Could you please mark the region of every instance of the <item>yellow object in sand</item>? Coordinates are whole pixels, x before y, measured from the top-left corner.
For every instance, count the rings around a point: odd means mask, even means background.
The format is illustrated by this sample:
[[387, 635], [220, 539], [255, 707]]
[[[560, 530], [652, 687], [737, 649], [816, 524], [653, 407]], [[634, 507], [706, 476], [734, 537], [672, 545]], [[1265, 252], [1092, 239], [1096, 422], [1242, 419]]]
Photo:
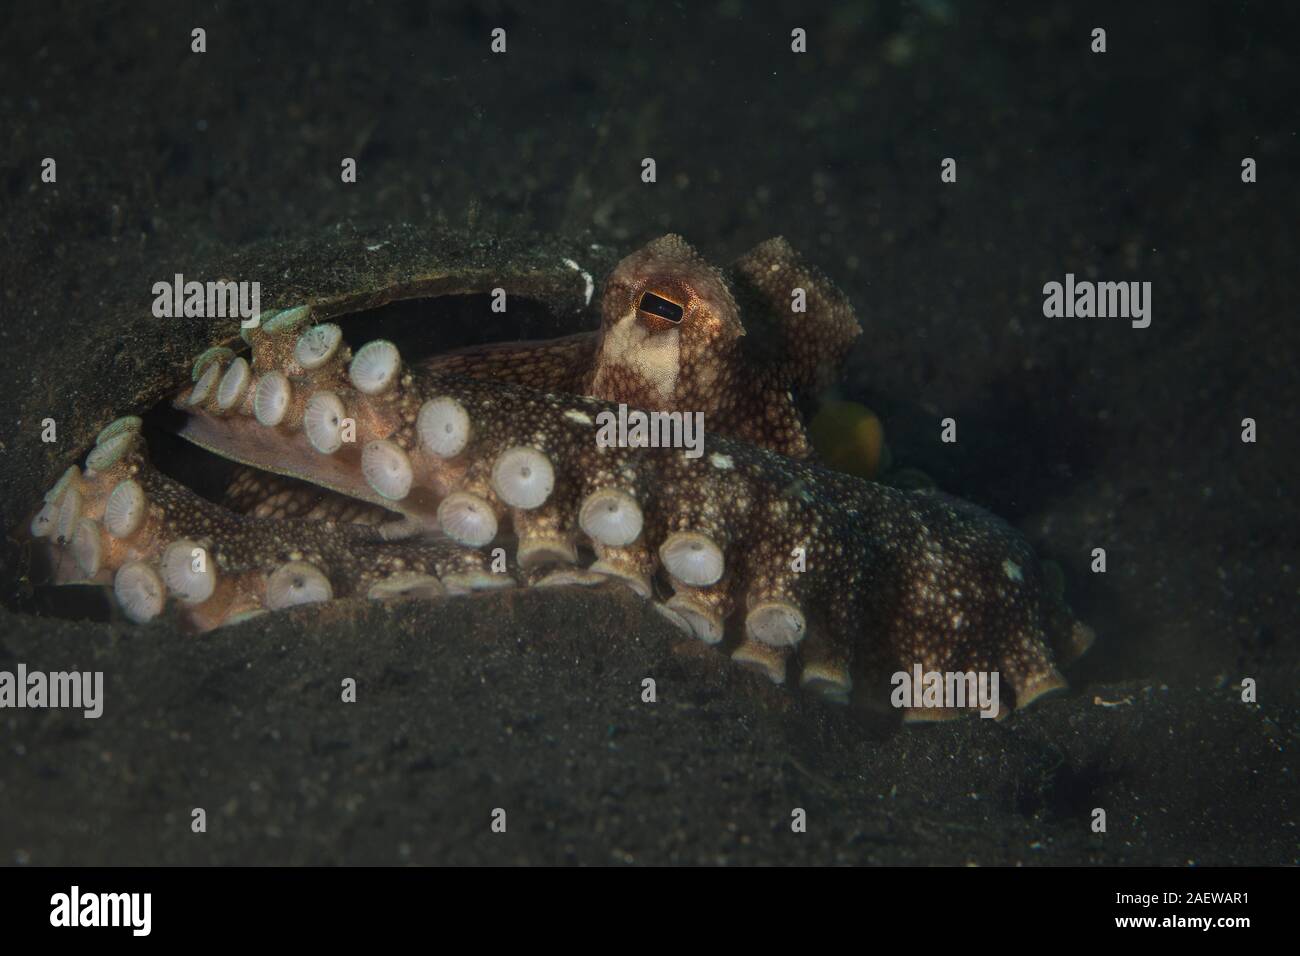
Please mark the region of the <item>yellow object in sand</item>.
[[840, 400], [830, 400], [822, 404], [811, 422], [810, 431], [814, 448], [824, 464], [838, 471], [864, 478], [873, 478], [880, 472], [887, 457], [882, 423], [874, 413], [859, 403]]

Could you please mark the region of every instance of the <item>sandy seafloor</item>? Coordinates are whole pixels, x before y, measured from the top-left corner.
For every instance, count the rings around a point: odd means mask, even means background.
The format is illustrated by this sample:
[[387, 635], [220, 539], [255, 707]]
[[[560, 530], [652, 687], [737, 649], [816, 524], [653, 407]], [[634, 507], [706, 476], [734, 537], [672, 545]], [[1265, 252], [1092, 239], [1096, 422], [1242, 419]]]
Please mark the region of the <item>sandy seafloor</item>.
[[[356, 604], [273, 616], [193, 639], [169, 629], [70, 619], [58, 596], [31, 592], [21, 543], [7, 539], [0, 568], [0, 667], [103, 669], [106, 715], [92, 722], [65, 712], [0, 711], [0, 861], [7, 863], [611, 863], [1280, 864], [1297, 860], [1297, 410], [1297, 16], [1280, 3], [1130, 4], [1078, 13], [1076, 4], [863, 3], [785, 10], [727, 1], [548, 9], [525, 3], [399, 4], [18, 4], [0, 37], [0, 471], [4, 529], [20, 529], [40, 495], [113, 416], [154, 404], [215, 330], [151, 317], [151, 283], [238, 257], [272, 263], [281, 247], [380, 236], [395, 228], [465, 236], [466, 250], [532, 250], [540, 261], [591, 248], [593, 269], [669, 230], [720, 262], [781, 233], [848, 291], [866, 327], [840, 391], [880, 412], [896, 459], [1009, 519], [1065, 570], [1071, 603], [1100, 639], [1069, 675], [1073, 691], [1008, 719], [900, 729], [769, 686], [683, 639], [635, 597], [615, 590], [522, 592], [386, 608]], [[1066, 274], [1153, 283], [1153, 324], [1139, 331], [1120, 320], [1043, 318], [1041, 285]], [[359, 183], [343, 186], [336, 172], [342, 155], [360, 159]], [[642, 705], [637, 692], [643, 676], [657, 677], [660, 703]], [[958, 418], [959, 444], [940, 445], [936, 421]], [[359, 679], [359, 703], [338, 703], [340, 676]], [[488, 31], [507, 29], [508, 54], [488, 55]], [[810, 53], [789, 52], [791, 27], [808, 29]], [[958, 184], [939, 184], [942, 157], [958, 158]], [[1088, 52], [1092, 27], [1107, 27], [1109, 53]], [[57, 185], [37, 181], [42, 157], [58, 159]], [[59, 421], [60, 443], [40, 444], [39, 421]], [[188, 52], [192, 27], [207, 28], [208, 53]], [[488, 831], [494, 807], [508, 808], [508, 834]], [[808, 833], [790, 833], [791, 808], [808, 810]], [[208, 833], [189, 833], [194, 806], [207, 808]], [[1107, 548], [1108, 572], [1089, 573], [1092, 548]], [[640, 182], [642, 157], [656, 157], [659, 182]], [[1241, 678], [1258, 681], [1258, 704], [1240, 702]], [[1242, 157], [1257, 159], [1259, 182], [1240, 182]], [[1258, 420], [1258, 443], [1239, 440], [1245, 416]], [[1107, 809], [1107, 833], [1090, 832], [1092, 808]], [[431, 244], [434, 259], [470, 253]]]

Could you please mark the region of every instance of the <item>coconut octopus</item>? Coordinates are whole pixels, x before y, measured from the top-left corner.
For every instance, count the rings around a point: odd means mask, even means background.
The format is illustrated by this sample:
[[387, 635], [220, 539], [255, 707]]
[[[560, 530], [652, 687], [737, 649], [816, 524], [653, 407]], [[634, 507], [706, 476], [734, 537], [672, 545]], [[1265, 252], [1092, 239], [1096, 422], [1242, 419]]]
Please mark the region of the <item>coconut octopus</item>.
[[[138, 417], [122, 417], [103, 429], [83, 465], [67, 468], [29, 524], [55, 583], [103, 584], [126, 618], [143, 624], [172, 611], [177, 625], [198, 633], [269, 611], [345, 597], [430, 598], [491, 588], [616, 582], [634, 589], [688, 635], [727, 650], [733, 660], [781, 684], [796, 674], [799, 686], [843, 703], [892, 671], [998, 672], [1020, 707], [1066, 685], [1057, 668], [1087, 650], [1092, 632], [1073, 617], [1050, 573], [1015, 529], [975, 506], [932, 490], [901, 490], [818, 466], [794, 397], [831, 381], [860, 328], [847, 298], [779, 238], [763, 243], [723, 271], [706, 264], [679, 236], [654, 241], [621, 261], [603, 286], [600, 329], [558, 339], [474, 346], [408, 364], [391, 341], [378, 338], [352, 351], [339, 328], [304, 304], [262, 315], [260, 325], [242, 332], [246, 356], [220, 345], [202, 353], [172, 404], [184, 416], [179, 435], [243, 466], [218, 504], [152, 466]], [[705, 416], [706, 448], [696, 457], [671, 447], [620, 447], [597, 441], [598, 420], [617, 406]], [[910, 707], [905, 720], [955, 717], [952, 708]]]

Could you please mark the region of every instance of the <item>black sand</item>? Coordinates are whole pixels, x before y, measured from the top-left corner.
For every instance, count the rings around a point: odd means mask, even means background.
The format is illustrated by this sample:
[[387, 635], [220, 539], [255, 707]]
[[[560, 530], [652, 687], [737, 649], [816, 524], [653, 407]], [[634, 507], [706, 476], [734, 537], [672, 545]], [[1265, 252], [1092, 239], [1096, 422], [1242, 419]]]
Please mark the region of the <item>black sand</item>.
[[[521, 593], [384, 609], [357, 604], [265, 618], [195, 640], [168, 630], [68, 620], [28, 583], [22, 545], [7, 541], [1, 566], [0, 667], [103, 669], [109, 697], [98, 722], [59, 712], [0, 711], [0, 860], [7, 863], [460, 862], [1293, 863], [1296, 859], [1298, 510], [1292, 491], [1297, 460], [1295, 14], [1282, 6], [1158, 4], [1079, 16], [1073, 6], [934, 3], [810, 10], [775, 20], [734, 1], [681, 8], [649, 3], [540, 19], [528, 4], [360, 6], [237, 6], [21, 4], [0, 40], [0, 345], [2, 527], [20, 530], [40, 495], [113, 416], [154, 405], [202, 345], [230, 331], [151, 317], [152, 282], [220, 263], [249, 262], [278, 293], [367, 271], [355, 261], [299, 262], [295, 249], [427, 234], [430, 261], [541, 272], [535, 295], [571, 325], [579, 289], [544, 265], [568, 255], [599, 276], [615, 257], [670, 229], [720, 261], [781, 233], [848, 291], [867, 328], [842, 390], [882, 414], [896, 459], [1011, 520], [1065, 570], [1071, 603], [1100, 639], [1070, 675], [1073, 691], [1011, 718], [900, 730], [772, 688], [684, 641], [634, 598], [616, 591]], [[1043, 317], [1041, 287], [1066, 275], [1153, 283], [1153, 323]], [[938, 418], [959, 420], [958, 445], [938, 443]], [[789, 53], [791, 26], [809, 30], [810, 54]], [[1088, 53], [1091, 27], [1108, 28], [1109, 53]], [[358, 157], [359, 182], [339, 183], [340, 157]], [[508, 30], [508, 54], [488, 55], [488, 32]], [[958, 184], [938, 183], [944, 156], [958, 158]], [[192, 27], [208, 29], [208, 54], [188, 52]], [[338, 703], [342, 678], [358, 679], [359, 703]], [[659, 703], [639, 702], [643, 677], [657, 678]], [[39, 182], [43, 157], [57, 158], [58, 184]], [[208, 833], [189, 833], [194, 806], [207, 808]], [[1237, 683], [1256, 679], [1260, 703], [1243, 704]], [[506, 836], [487, 829], [495, 807], [510, 814]], [[656, 157], [659, 182], [640, 182], [642, 157]], [[1242, 157], [1258, 160], [1259, 182], [1240, 182]], [[1108, 551], [1107, 574], [1089, 573], [1092, 548]], [[789, 832], [793, 807], [808, 810], [808, 833]], [[39, 442], [44, 417], [59, 422], [58, 444]], [[1107, 809], [1108, 833], [1089, 831], [1092, 808]], [[1239, 439], [1246, 416], [1258, 420], [1258, 443]]]

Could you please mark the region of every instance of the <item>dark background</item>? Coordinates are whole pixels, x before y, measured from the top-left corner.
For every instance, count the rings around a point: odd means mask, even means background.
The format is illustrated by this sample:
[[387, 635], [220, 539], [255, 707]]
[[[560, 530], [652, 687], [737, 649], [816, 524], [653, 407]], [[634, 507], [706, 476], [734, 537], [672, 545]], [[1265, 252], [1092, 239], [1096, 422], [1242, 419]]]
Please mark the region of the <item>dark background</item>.
[[[68, 621], [32, 596], [17, 538], [5, 546], [0, 666], [105, 669], [109, 711], [98, 723], [58, 713], [0, 712], [0, 860], [7, 862], [609, 862], [1278, 863], [1295, 861], [1297, 510], [1297, 155], [1296, 12], [1286, 3], [961, 3], [751, 4], [542, 4], [17, 4], [0, 39], [0, 346], [0, 446], [4, 528], [21, 529], [44, 490], [111, 417], [156, 402], [196, 344], [148, 315], [151, 283], [237, 253], [314, 240], [336, 228], [447, 227], [476, 242], [599, 244], [598, 262], [673, 230], [720, 263], [780, 233], [850, 293], [865, 327], [841, 390], [880, 412], [896, 459], [1011, 520], [1065, 570], [1071, 603], [1100, 639], [1070, 676], [1075, 691], [994, 726], [985, 721], [886, 732], [755, 680], [678, 641], [634, 598], [610, 593], [507, 595], [413, 607], [274, 617], [196, 640], [151, 628]], [[1117, 319], [1044, 319], [1041, 286], [1065, 276], [1153, 283], [1153, 325], [1141, 331]], [[661, 704], [641, 706], [635, 691], [647, 673], [660, 679]], [[507, 837], [487, 834], [488, 813], [502, 805], [512, 814]], [[339, 675], [359, 678], [361, 702], [337, 704]], [[188, 833], [190, 807], [208, 808], [209, 834]], [[60, 421], [60, 444], [39, 444], [39, 419]], [[958, 419], [959, 444], [939, 444], [937, 420]], [[810, 833], [789, 834], [791, 807], [809, 809]], [[1257, 679], [1260, 705], [1243, 705], [1234, 684]], [[358, 183], [339, 183], [341, 157], [358, 158]], [[42, 157], [57, 158], [58, 185], [39, 183]], [[1108, 834], [1087, 830], [1092, 807], [1108, 809]], [[939, 161], [957, 158], [959, 183], [940, 184]], [[508, 54], [489, 55], [489, 32], [507, 29]], [[1092, 27], [1108, 29], [1108, 53], [1088, 52]], [[1107, 549], [1108, 573], [1088, 572], [1091, 548]], [[809, 53], [790, 53], [792, 27], [808, 30]], [[1244, 416], [1258, 420], [1258, 444], [1239, 441]], [[1259, 182], [1240, 182], [1242, 157], [1258, 160]], [[642, 157], [657, 159], [658, 183], [640, 182]], [[207, 29], [207, 54], [189, 52], [193, 27]]]

